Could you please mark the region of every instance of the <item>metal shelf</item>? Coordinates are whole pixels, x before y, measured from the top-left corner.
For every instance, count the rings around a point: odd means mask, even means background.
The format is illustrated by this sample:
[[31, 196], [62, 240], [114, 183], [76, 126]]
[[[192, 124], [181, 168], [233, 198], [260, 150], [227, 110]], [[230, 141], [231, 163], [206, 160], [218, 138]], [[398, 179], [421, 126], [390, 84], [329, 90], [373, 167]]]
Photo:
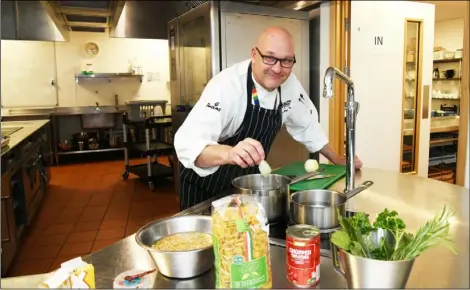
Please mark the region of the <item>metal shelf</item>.
[[462, 58], [456, 58], [452, 59], [447, 59], [433, 60], [433, 63], [450, 63], [461, 62], [462, 60]]
[[90, 75], [78, 74], [75, 75], [75, 79], [76, 83], [78, 83], [82, 81], [105, 80], [111, 82], [112, 79], [121, 78], [138, 78], [142, 83], [143, 79], [143, 75], [142, 74], [122, 73], [95, 73]]
[[459, 77], [457, 78], [433, 78], [433, 81], [459, 81], [462, 79]]
[[72, 151], [61, 151], [56, 154], [60, 155], [64, 155], [81, 154], [92, 153], [109, 152], [118, 151], [122, 151], [125, 149], [122, 147], [118, 147], [120, 148], [110, 148], [100, 149], [90, 150]]

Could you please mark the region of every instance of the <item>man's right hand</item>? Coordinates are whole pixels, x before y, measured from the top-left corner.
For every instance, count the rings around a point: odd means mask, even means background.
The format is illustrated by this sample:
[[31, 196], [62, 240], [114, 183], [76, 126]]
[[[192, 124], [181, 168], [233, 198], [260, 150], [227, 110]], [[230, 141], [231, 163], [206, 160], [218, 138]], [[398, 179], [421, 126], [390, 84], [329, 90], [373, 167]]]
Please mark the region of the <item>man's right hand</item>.
[[241, 141], [235, 146], [231, 148], [228, 154], [229, 163], [233, 165], [237, 165], [243, 168], [248, 168], [246, 167], [258, 165], [261, 161], [265, 159], [265, 154], [264, 149], [261, 143], [256, 140], [249, 138], [247, 138]]

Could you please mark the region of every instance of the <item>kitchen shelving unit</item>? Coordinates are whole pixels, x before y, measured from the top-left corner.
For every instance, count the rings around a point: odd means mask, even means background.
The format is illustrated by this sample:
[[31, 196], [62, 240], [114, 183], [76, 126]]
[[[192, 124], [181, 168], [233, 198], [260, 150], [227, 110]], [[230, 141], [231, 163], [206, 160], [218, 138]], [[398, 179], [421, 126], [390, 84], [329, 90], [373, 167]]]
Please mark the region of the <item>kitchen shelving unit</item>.
[[[172, 121], [171, 116], [167, 115], [150, 117], [140, 121], [130, 121], [127, 113], [123, 115], [123, 125], [125, 168], [122, 175], [123, 179], [127, 179], [131, 173], [137, 176], [142, 180], [147, 182], [152, 192], [155, 188], [155, 182], [157, 178], [173, 177], [173, 169], [174, 165], [170, 156], [174, 153], [174, 149], [171, 138], [168, 140], [165, 139], [165, 129], [170, 129], [172, 125]], [[134, 165], [129, 165], [129, 160], [128, 158], [129, 150], [134, 150], [139, 152], [147, 158], [147, 162], [142, 164]], [[158, 156], [168, 156], [170, 167], [158, 162]], [[143, 139], [140, 133], [144, 133]], [[152, 156], [155, 159], [152, 161]]]
[[[459, 130], [458, 124], [450, 124], [452, 125], [441, 126], [431, 129], [430, 140], [428, 177], [434, 179], [450, 183], [455, 183]], [[444, 120], [453, 118], [457, 119], [460, 114], [461, 74], [462, 62], [462, 58], [444, 59], [434, 60], [434, 69], [438, 68], [439, 76], [433, 78], [433, 88], [437, 87], [438, 90], [442, 84], [446, 88], [457, 92], [456, 97], [448, 96], [444, 92], [440, 97], [433, 94], [432, 101], [440, 103], [433, 106], [432, 121]], [[454, 68], [454, 76], [451, 78], [446, 78], [440, 75], [441, 67], [445, 66], [449, 69], [456, 66], [457, 64], [459, 68]], [[453, 86], [459, 86], [457, 90]]]

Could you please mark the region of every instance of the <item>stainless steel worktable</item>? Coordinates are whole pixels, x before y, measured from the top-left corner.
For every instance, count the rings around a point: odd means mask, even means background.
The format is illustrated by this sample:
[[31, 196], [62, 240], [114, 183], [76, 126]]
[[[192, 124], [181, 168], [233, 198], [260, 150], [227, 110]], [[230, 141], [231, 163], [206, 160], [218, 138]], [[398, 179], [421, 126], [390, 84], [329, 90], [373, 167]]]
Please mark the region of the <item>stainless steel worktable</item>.
[[[373, 186], [348, 201], [347, 208], [356, 211], [364, 211], [374, 216], [385, 208], [394, 209], [398, 211], [406, 223], [409, 230], [414, 232], [446, 204], [453, 206], [457, 210], [457, 214], [453, 221], [451, 231], [459, 254], [455, 255], [444, 247], [440, 247], [432, 249], [420, 256], [416, 261], [407, 286], [409, 288], [469, 288], [469, 191], [465, 188], [430, 179], [373, 169], [364, 169], [356, 175], [356, 184], [368, 180], [375, 181]], [[137, 246], [132, 235], [126, 239], [83, 258], [95, 265], [96, 283], [96, 288], [112, 288], [114, 277], [123, 271], [136, 268], [146, 269], [156, 267], [146, 251]], [[214, 273], [212, 271], [197, 278], [186, 280], [172, 280], [156, 274], [154, 288], [214, 288]], [[285, 277], [285, 248], [271, 245], [271, 253], [273, 280], [273, 288], [288, 288], [288, 283]], [[321, 281], [317, 288], [345, 288], [346, 284], [344, 279], [333, 270], [331, 259], [322, 256], [321, 263]], [[22, 279], [37, 280], [39, 276], [27, 276], [2, 279], [2, 288], [28, 286], [27, 281]], [[210, 203], [206, 202], [180, 214], [186, 214], [192, 211], [198, 212]], [[341, 191], [344, 187], [344, 179], [335, 184], [330, 188]]]

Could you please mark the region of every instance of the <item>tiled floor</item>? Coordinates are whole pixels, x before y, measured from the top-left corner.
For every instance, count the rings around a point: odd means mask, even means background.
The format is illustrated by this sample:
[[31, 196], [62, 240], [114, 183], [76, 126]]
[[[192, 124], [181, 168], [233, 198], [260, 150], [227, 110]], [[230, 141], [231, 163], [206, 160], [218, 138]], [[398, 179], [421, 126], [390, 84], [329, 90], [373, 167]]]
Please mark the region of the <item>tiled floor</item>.
[[[121, 174], [124, 168], [123, 161], [107, 162], [91, 163], [53, 167], [51, 185], [46, 194], [43, 204], [18, 251], [16, 258], [9, 270], [8, 276], [28, 275], [47, 272], [57, 268], [62, 262], [75, 257], [85, 255], [98, 250], [136, 232], [139, 227], [150, 221], [177, 213], [179, 206], [178, 197], [171, 182], [165, 182], [156, 186], [155, 192], [151, 192], [146, 184], [131, 174], [128, 180], [122, 180]], [[143, 163], [140, 159], [130, 163]], [[165, 164], [165, 159], [160, 161]]]

